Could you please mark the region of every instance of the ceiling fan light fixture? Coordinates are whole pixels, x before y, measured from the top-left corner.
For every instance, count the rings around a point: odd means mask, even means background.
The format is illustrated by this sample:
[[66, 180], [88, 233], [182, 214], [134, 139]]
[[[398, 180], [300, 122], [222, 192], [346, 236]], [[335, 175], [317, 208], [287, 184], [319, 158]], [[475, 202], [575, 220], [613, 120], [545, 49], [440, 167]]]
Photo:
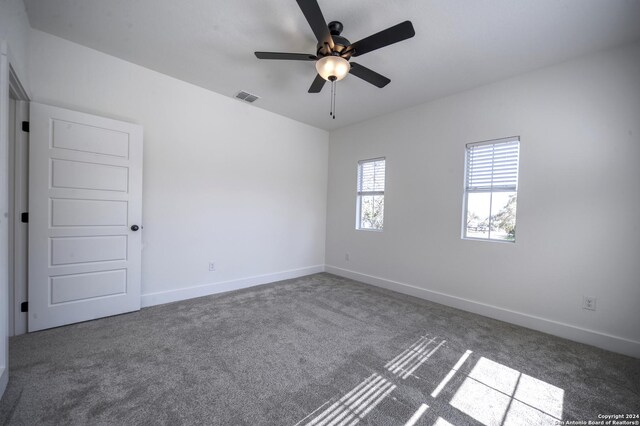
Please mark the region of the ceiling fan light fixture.
[[336, 80], [337, 81], [342, 80], [350, 72], [350, 63], [345, 59], [339, 56], [326, 56], [319, 59], [316, 63], [316, 68], [319, 75], [324, 79], [328, 81]]

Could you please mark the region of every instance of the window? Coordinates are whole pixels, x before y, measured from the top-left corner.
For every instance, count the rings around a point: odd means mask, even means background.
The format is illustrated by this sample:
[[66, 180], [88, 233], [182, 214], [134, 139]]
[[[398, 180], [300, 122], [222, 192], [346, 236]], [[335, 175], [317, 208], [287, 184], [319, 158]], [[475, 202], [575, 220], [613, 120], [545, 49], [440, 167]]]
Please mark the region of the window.
[[515, 241], [516, 235], [516, 212], [519, 154], [519, 137], [509, 138], [470, 144], [466, 146], [464, 217], [463, 238], [490, 240]]
[[363, 160], [358, 162], [357, 179], [357, 208], [356, 229], [365, 230], [373, 230], [382, 231], [383, 227], [384, 203], [385, 175], [385, 158], [376, 158], [378, 159]]

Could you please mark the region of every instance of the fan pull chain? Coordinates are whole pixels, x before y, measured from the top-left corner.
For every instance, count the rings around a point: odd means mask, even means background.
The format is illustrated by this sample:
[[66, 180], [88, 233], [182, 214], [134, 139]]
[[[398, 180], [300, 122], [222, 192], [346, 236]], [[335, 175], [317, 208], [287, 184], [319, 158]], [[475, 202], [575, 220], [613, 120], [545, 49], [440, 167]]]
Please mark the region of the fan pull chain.
[[336, 92], [337, 88], [336, 81], [333, 81], [333, 87], [334, 85], [333, 94], [333, 119], [337, 118], [336, 117], [336, 102], [335, 100], [336, 96]]
[[336, 118], [335, 111], [335, 106], [336, 86], [336, 80], [334, 79], [332, 80], [331, 81], [331, 106], [330, 117], [331, 115], [334, 120]]
[[329, 109], [329, 116], [332, 117], [333, 117], [333, 87], [334, 89], [333, 80], [331, 83], [331, 99], [329, 100], [330, 102], [331, 107]]

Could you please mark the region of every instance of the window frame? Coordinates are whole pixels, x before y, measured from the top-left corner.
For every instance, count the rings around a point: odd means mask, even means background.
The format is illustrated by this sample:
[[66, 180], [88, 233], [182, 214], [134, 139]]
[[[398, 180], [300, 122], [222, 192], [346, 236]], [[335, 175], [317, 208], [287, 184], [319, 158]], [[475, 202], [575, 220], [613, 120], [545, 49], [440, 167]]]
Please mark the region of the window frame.
[[[381, 196], [385, 199], [386, 183], [386, 156], [373, 158], [360, 160], [357, 162], [356, 177], [356, 230], [360, 231], [383, 232], [384, 228], [384, 204], [383, 207], [383, 211], [382, 228], [362, 228], [362, 200], [363, 196]], [[364, 164], [377, 162], [380, 161], [384, 161], [385, 167], [383, 191], [360, 191], [361, 185], [362, 168]]]
[[[463, 198], [463, 208], [462, 221], [461, 238], [465, 240], [516, 244], [517, 233], [512, 239], [497, 239], [491, 238], [491, 214], [493, 197], [493, 193], [512, 192], [516, 194], [516, 201], [518, 196], [519, 182], [520, 151], [521, 143], [520, 135], [502, 138], [471, 143], [466, 143], [465, 148], [464, 175]], [[490, 189], [485, 188], [483, 189], [469, 190], [469, 160], [470, 148], [479, 146], [503, 144], [515, 141], [517, 148], [515, 171], [516, 175], [515, 180], [515, 184], [511, 187], [501, 186], [493, 187], [493, 181]], [[468, 231], [467, 223], [468, 209], [468, 201], [470, 193], [490, 193], [488, 237], [477, 237], [467, 235]], [[517, 230], [517, 200], [516, 202], [515, 221]], [[492, 175], [494, 169], [492, 164]]]

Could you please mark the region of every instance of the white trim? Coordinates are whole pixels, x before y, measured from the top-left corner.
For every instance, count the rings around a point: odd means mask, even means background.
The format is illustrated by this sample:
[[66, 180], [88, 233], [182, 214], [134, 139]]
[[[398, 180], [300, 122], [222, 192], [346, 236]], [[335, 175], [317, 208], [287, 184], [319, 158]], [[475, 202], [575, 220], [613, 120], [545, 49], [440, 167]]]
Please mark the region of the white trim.
[[519, 136], [514, 136], [495, 139], [487, 140], [476, 142], [468, 143], [465, 145], [467, 148], [473, 146], [479, 146], [491, 144], [508, 143], [506, 142], [519, 141], [521, 136], [517, 135]]
[[10, 93], [14, 96], [16, 100], [25, 101], [29, 102], [30, 98], [26, 90], [22, 84], [19, 78], [17, 73], [11, 63], [11, 57], [9, 60], [9, 81]]
[[[11, 50], [4, 39], [0, 44], [0, 52], [3, 57], [3, 65], [6, 59], [6, 82], [3, 74], [2, 84], [4, 90], [5, 84], [8, 89], [5, 102], [8, 102], [8, 97], [14, 97], [16, 101], [16, 119], [14, 123], [8, 123], [7, 126], [15, 126], [15, 130], [19, 129], [18, 123], [21, 121], [28, 121], [28, 111], [29, 91], [23, 85], [18, 71], [13, 67], [16, 62]], [[14, 298], [8, 299], [9, 303], [7, 313], [12, 316], [8, 323], [13, 324], [13, 328], [8, 330], [9, 336], [26, 332], [26, 313], [16, 313], [15, 304], [18, 297], [23, 301], [26, 301], [26, 275], [21, 283], [17, 284], [22, 287], [17, 294], [14, 286], [13, 289]], [[22, 132], [15, 132], [14, 143], [19, 144], [26, 143], [28, 139], [27, 135]], [[26, 268], [27, 257], [22, 255], [20, 259], [14, 258], [14, 264], [8, 265], [8, 268], [14, 268], [15, 263], [23, 262], [23, 266]], [[14, 188], [8, 188], [7, 196], [15, 196]], [[14, 251], [16, 244], [16, 240], [14, 237], [13, 246], [7, 248]], [[15, 224], [20, 222], [16, 219], [19, 216], [14, 216], [13, 221]], [[2, 384], [5, 379], [0, 380], [0, 389], [4, 389]], [[15, 158], [8, 158], [8, 161], [14, 162]], [[26, 238], [21, 232], [18, 237]], [[14, 171], [14, 179], [18, 172]], [[16, 276], [14, 273], [14, 282], [16, 282]], [[19, 318], [18, 322], [14, 322], [16, 318]], [[3, 374], [7, 374], [6, 368]], [[28, 179], [28, 175], [23, 177]], [[8, 283], [8, 285], [13, 285], [13, 283]], [[22, 243], [26, 244], [26, 240]]]
[[21, 303], [28, 300], [27, 294], [28, 248], [28, 225], [21, 222], [20, 217], [21, 212], [28, 212], [28, 187], [29, 183], [28, 166], [29, 159], [28, 138], [28, 133], [20, 131], [20, 122], [29, 120], [29, 102], [24, 100], [17, 100], [16, 105], [16, 112], [14, 125], [16, 130], [14, 140], [14, 186], [9, 192], [14, 198], [13, 224], [14, 232], [13, 247], [9, 247], [13, 252], [13, 265], [9, 265], [13, 270], [13, 290], [14, 296], [11, 302], [10, 313], [13, 317], [14, 328], [10, 331], [10, 335], [19, 335], [27, 332], [27, 313], [19, 311]]
[[386, 160], [386, 156], [383, 156], [374, 158], [360, 160], [358, 161], [358, 165], [370, 162], [374, 162], [382, 160]]
[[412, 285], [365, 274], [325, 264], [325, 272], [352, 279], [368, 284], [424, 299], [510, 323], [586, 344], [637, 358], [640, 358], [640, 342], [556, 321], [495, 306], [418, 287]]
[[219, 293], [242, 289], [268, 283], [305, 276], [325, 271], [325, 265], [316, 265], [303, 268], [283, 271], [275, 273], [255, 276], [220, 282], [158, 292], [145, 294], [141, 295], [141, 307], [146, 307], [190, 299]]
[[[2, 396], [8, 383], [9, 347], [9, 297], [8, 282], [9, 278], [8, 269], [8, 224], [8, 220], [2, 220], [0, 224], [0, 251], [5, 258], [0, 260], [0, 306], [0, 397]], [[7, 55], [8, 49], [6, 41], [2, 41], [0, 47], [1, 51], [0, 58], [0, 207], [8, 209], [8, 147], [9, 95], [9, 60]]]
[[8, 371], [9, 370], [3, 367], [0, 367], [0, 397], [3, 395], [8, 383], [9, 376]]

